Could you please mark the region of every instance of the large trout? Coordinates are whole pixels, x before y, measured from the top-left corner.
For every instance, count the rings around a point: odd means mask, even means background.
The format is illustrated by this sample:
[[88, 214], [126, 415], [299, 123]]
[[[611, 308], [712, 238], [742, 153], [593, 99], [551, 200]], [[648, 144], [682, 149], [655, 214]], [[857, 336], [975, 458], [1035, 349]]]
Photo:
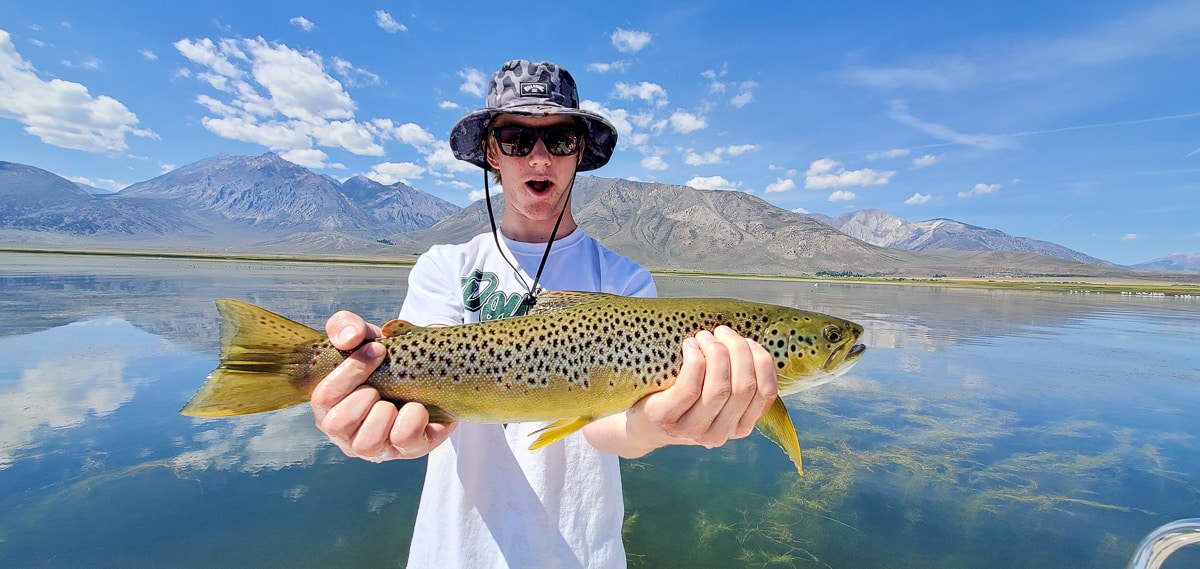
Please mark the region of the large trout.
[[[553, 291], [542, 293], [527, 316], [448, 327], [420, 327], [395, 319], [383, 327], [386, 358], [367, 381], [388, 401], [424, 403], [433, 422], [469, 421], [479, 423], [550, 421], [529, 448], [537, 449], [557, 441], [598, 418], [625, 411], [645, 395], [672, 387], [682, 364], [682, 341], [698, 332], [726, 325], [765, 347], [774, 358], [781, 397], [824, 383], [848, 370], [864, 353], [859, 324], [823, 314], [767, 304], [725, 299], [638, 298], [596, 293]], [[337, 349], [323, 333], [255, 306], [234, 300], [216, 300], [222, 318], [220, 363], [181, 412], [194, 417], [222, 417], [275, 410], [307, 402], [317, 383], [351, 353]], [[783, 448], [802, 474], [800, 450], [792, 420], [780, 396], [755, 426], [766, 436]]]

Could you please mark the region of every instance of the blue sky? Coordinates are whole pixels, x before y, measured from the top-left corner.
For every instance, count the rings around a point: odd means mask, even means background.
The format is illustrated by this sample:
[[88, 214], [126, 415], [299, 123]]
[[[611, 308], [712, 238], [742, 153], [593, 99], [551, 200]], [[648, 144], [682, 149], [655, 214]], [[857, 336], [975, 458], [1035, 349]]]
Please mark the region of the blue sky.
[[481, 174], [453, 160], [444, 140], [457, 117], [483, 104], [484, 78], [508, 59], [552, 60], [573, 71], [586, 106], [609, 117], [621, 132], [617, 155], [597, 175], [748, 192], [786, 209], [828, 214], [874, 208], [914, 221], [943, 217], [1057, 243], [1118, 263], [1138, 263], [1172, 253], [1200, 250], [1200, 2], [689, 2], [491, 3], [447, 2], [23, 2], [0, 0], [0, 160], [29, 164], [102, 188], [116, 189], [218, 153], [257, 155], [268, 150], [336, 179], [363, 173], [387, 184], [399, 180], [463, 206], [481, 195]]

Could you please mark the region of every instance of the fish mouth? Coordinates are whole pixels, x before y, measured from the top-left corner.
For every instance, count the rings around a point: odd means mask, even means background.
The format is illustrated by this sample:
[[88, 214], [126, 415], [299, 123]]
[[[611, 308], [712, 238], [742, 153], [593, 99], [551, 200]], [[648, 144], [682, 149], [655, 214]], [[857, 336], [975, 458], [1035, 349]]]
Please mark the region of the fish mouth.
[[844, 372], [854, 365], [861, 356], [865, 353], [866, 349], [865, 344], [857, 343], [852, 345], [848, 343], [844, 343], [832, 351], [827, 359], [821, 367], [825, 371], [831, 373], [837, 371]]

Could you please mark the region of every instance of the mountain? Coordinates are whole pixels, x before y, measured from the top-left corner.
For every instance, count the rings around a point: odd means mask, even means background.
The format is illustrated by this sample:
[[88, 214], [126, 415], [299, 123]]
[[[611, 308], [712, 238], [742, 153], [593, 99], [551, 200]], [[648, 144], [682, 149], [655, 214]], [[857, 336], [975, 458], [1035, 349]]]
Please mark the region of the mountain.
[[155, 202], [139, 199], [117, 201], [107, 197], [93, 196], [76, 184], [50, 172], [32, 166], [0, 161], [0, 228], [46, 234], [60, 234], [64, 236], [134, 236], [145, 239], [188, 233], [203, 233], [202, 229], [189, 222], [179, 212]]
[[390, 185], [384, 185], [360, 175], [352, 177], [340, 184], [341, 191], [356, 205], [399, 232], [405, 232], [428, 228], [447, 216], [459, 210], [458, 206], [400, 182]]
[[367, 238], [378, 238], [393, 232], [388, 224], [367, 213], [343, 194], [334, 182], [268, 152], [256, 157], [221, 154], [184, 166], [158, 177], [129, 186], [116, 195], [120, 198], [149, 198], [171, 202], [183, 210], [219, 223], [232, 223], [271, 235], [280, 236], [302, 231], [335, 231]]
[[874, 209], [867, 209], [843, 214], [833, 218], [817, 215], [810, 216], [856, 238], [878, 246], [913, 251], [930, 251], [940, 249], [964, 251], [1008, 251], [1032, 253], [1090, 264], [1112, 267], [1117, 265], [1053, 243], [1022, 237], [1015, 237], [998, 230], [979, 227], [947, 219], [936, 219], [919, 222], [911, 222]]
[[1175, 253], [1156, 259], [1151, 261], [1130, 266], [1129, 268], [1137, 270], [1170, 271], [1181, 271], [1200, 272], [1200, 253]]
[[[954, 276], [986, 278], [1010, 278], [1046, 275], [1096, 275], [1120, 270], [1034, 254], [1002, 251], [958, 251], [912, 252], [871, 245], [803, 215], [783, 210], [744, 192], [697, 190], [690, 187], [583, 176], [577, 177], [572, 209], [580, 226], [607, 247], [652, 268], [710, 272], [794, 275], [818, 273], [907, 277]], [[489, 230], [486, 206], [481, 200], [440, 221], [429, 229], [406, 234], [420, 251], [435, 243], [460, 243]], [[503, 196], [492, 197], [498, 220], [504, 209]]]

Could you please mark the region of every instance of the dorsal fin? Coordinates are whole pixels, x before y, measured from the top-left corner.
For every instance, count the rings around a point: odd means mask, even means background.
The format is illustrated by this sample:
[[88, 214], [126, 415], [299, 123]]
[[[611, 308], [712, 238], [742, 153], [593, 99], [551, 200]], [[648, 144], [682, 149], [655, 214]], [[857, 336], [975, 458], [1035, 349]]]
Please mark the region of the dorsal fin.
[[528, 315], [546, 315], [587, 303], [601, 301], [615, 297], [608, 293], [572, 291], [544, 291], [538, 295], [536, 304], [529, 310]]
[[418, 326], [404, 320], [395, 319], [385, 323], [382, 328], [383, 337], [393, 337], [425, 331], [425, 327]]

